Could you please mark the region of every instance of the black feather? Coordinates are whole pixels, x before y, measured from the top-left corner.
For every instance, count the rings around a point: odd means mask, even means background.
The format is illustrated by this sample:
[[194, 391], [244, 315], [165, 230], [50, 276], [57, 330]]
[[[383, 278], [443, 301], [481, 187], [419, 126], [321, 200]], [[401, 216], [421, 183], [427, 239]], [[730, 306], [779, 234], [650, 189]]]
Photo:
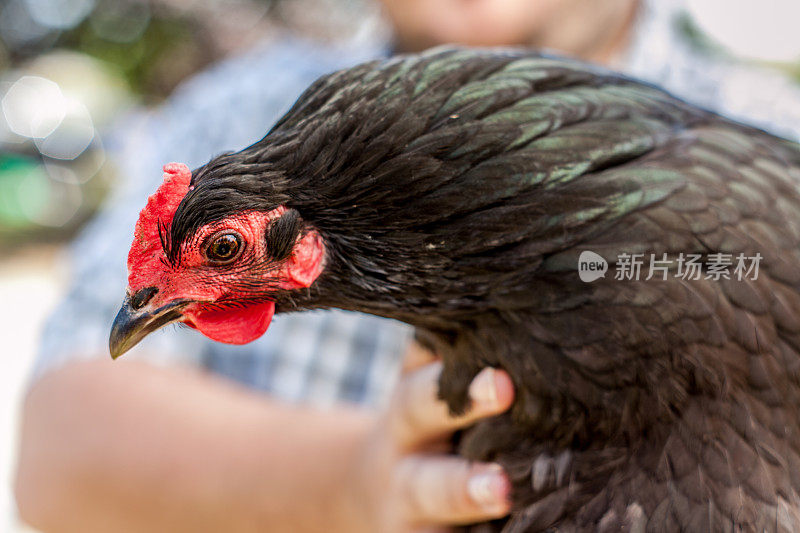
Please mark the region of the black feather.
[[[221, 155], [194, 172], [194, 189], [180, 202], [167, 242], [180, 244], [203, 224], [246, 210], [290, 209], [266, 234], [275, 261], [286, 257], [300, 232], [313, 228], [325, 239], [326, 269], [308, 291], [285, 292], [250, 286], [254, 298], [274, 298], [280, 311], [333, 306], [409, 321], [444, 360], [440, 394], [456, 413], [467, 409], [467, 385], [488, 364], [506, 369], [516, 384], [517, 398], [512, 412], [480, 424], [463, 437], [459, 451], [470, 459], [501, 461], [514, 483], [514, 511], [510, 519], [484, 525], [509, 531], [800, 531], [800, 245], [800, 148], [795, 144], [693, 107], [649, 85], [580, 63], [521, 51], [437, 49], [424, 54], [368, 63], [320, 78], [262, 140], [238, 153]], [[616, 281], [612, 274], [619, 254], [762, 254], [758, 280], [695, 280], [667, 279]], [[609, 260], [609, 275], [589, 285], [578, 280], [577, 257], [589, 249]]]
[[269, 259], [273, 261], [282, 261], [290, 256], [303, 227], [299, 213], [293, 209], [289, 209], [271, 224], [266, 233], [266, 247]]

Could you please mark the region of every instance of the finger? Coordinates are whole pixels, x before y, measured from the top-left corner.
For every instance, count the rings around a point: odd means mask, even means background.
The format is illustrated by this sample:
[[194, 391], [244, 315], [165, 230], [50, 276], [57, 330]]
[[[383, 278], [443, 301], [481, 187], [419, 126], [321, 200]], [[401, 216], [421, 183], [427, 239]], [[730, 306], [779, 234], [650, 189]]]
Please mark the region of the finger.
[[433, 362], [437, 359], [436, 355], [431, 351], [425, 348], [416, 341], [411, 341], [408, 346], [403, 361], [402, 372], [406, 373]]
[[446, 403], [437, 398], [438, 380], [442, 366], [439, 361], [422, 367], [403, 377], [399, 384], [389, 416], [390, 428], [398, 446], [404, 449], [414, 448], [453, 431], [471, 425], [481, 418], [501, 413], [511, 405], [514, 395], [513, 384], [505, 371], [487, 368], [480, 372], [470, 385], [469, 396], [472, 401], [470, 409], [464, 415], [457, 417], [451, 416]]
[[510, 507], [509, 500], [510, 484], [500, 465], [481, 463], [470, 463], [465, 459], [452, 456], [407, 456], [398, 467], [395, 479], [400, 498], [401, 512], [408, 523], [413, 525], [464, 524], [501, 517], [509, 513]]

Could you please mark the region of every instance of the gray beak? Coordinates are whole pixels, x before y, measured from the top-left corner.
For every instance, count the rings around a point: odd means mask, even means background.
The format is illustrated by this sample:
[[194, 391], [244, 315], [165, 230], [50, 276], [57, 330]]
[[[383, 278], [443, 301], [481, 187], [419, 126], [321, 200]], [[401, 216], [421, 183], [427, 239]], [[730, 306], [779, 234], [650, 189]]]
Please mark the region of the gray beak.
[[182, 316], [182, 310], [192, 301], [186, 300], [180, 300], [169, 303], [155, 310], [149, 310], [144, 306], [138, 310], [133, 307], [130, 296], [126, 296], [112, 326], [109, 339], [109, 348], [112, 359], [116, 359], [136, 345], [146, 336], [152, 332], [166, 325], [179, 320]]

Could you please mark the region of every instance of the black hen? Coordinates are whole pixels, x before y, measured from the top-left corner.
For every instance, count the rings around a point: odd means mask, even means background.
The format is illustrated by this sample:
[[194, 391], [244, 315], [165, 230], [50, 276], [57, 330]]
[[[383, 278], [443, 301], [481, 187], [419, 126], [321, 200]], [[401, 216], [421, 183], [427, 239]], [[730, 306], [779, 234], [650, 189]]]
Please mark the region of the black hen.
[[[800, 146], [691, 106], [655, 88], [584, 64], [520, 51], [440, 50], [368, 63], [324, 77], [312, 85], [264, 139], [238, 153], [218, 156], [189, 176], [185, 173], [178, 195], [154, 195], [148, 208], [172, 201], [164, 217], [142, 215], [131, 257], [131, 293], [112, 330], [112, 352], [118, 355], [147, 332], [179, 319], [222, 341], [243, 342], [263, 332], [273, 312], [334, 306], [398, 319], [417, 326], [418, 337], [444, 358], [440, 394], [456, 413], [467, 408], [467, 385], [487, 365], [505, 368], [515, 381], [518, 399], [511, 413], [480, 424], [461, 438], [459, 452], [472, 459], [500, 461], [513, 479], [514, 512], [508, 520], [477, 527], [522, 531], [800, 531], [800, 195]], [[578, 256], [592, 250], [611, 264], [605, 277], [587, 284], [578, 277]], [[640, 279], [613, 279], [627, 254], [645, 254]], [[241, 335], [229, 333], [240, 324], [250, 324]], [[687, 276], [689, 263], [703, 267]]]

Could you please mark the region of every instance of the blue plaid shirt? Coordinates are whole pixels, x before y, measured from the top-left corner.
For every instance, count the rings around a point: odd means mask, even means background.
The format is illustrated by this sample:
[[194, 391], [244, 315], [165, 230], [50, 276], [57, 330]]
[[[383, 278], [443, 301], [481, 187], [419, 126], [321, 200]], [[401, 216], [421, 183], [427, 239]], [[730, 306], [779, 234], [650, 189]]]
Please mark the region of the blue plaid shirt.
[[[322, 74], [382, 55], [380, 48], [332, 49], [292, 40], [264, 47], [225, 62], [185, 83], [159, 111], [131, 114], [105, 142], [120, 172], [122, 183], [105, 208], [76, 241], [70, 254], [75, 276], [71, 290], [45, 329], [36, 371], [37, 375], [75, 357], [107, 357], [107, 335], [126, 286], [126, 256], [138, 212], [161, 181], [161, 165], [174, 160], [196, 167], [221, 151], [240, 149], [258, 139], [312, 81]], [[173, 326], [151, 335], [125, 357], [156, 359], [172, 364], [183, 360], [286, 399], [325, 404], [346, 400], [373, 405], [384, 401], [396, 377], [401, 356], [410, 336], [409, 327], [388, 320], [339, 311], [276, 316], [267, 334], [247, 346], [228, 346], [211, 342], [197, 332]], [[800, 136], [800, 90], [786, 78], [774, 71], [742, 66], [724, 58], [698, 55], [681, 36], [675, 20], [680, 14], [680, 1], [644, 1], [628, 50], [616, 67], [663, 87], [688, 100], [795, 139]]]

